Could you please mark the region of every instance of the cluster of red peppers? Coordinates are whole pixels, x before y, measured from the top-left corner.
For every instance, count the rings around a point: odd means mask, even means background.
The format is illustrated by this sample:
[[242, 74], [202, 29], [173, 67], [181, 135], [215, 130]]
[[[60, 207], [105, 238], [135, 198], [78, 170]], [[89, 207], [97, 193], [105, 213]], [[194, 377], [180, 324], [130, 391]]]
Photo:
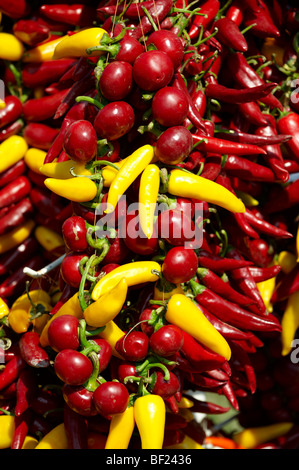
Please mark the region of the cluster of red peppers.
[[[175, 0], [148, 0], [133, 3], [114, 0], [84, 1], [79, 4], [45, 2], [36, 8], [29, 1], [1, 0], [0, 64], [3, 87], [0, 105], [0, 449], [263, 449], [294, 449], [299, 447], [299, 423], [297, 338], [299, 327], [299, 94], [298, 90], [299, 12], [294, 0], [283, 6], [278, 0]], [[227, 432], [225, 413], [233, 411], [240, 431]], [[213, 426], [213, 416], [223, 414], [223, 426]], [[225, 398], [227, 406], [219, 405], [217, 397]]]

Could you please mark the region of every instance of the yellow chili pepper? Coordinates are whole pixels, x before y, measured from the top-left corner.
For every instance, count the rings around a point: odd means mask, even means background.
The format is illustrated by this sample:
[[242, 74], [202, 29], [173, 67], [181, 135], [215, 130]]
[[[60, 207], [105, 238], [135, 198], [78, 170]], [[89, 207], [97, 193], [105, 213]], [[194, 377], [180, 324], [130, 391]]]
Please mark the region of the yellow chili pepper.
[[22, 42], [13, 34], [4, 32], [0, 32], [0, 42], [1, 46], [0, 51], [0, 59], [11, 61], [19, 61], [24, 53], [24, 46]]
[[[24, 294], [18, 298], [12, 305], [8, 315], [8, 321], [10, 326], [15, 332], [20, 334], [26, 332], [31, 324], [30, 316], [32, 305], [29, 299], [27, 294]], [[29, 294], [31, 299], [34, 304], [42, 304], [45, 308], [50, 310], [50, 298], [49, 294], [45, 291], [41, 289], [37, 289], [29, 292]], [[39, 319], [43, 318], [43, 322], [47, 316], [42, 315]], [[38, 319], [32, 321], [33, 324]], [[40, 320], [36, 323], [38, 324]]]
[[186, 435], [185, 436], [182, 442], [172, 445], [163, 447], [166, 449], [203, 449], [203, 446], [190, 437]]
[[152, 238], [155, 213], [155, 211], [160, 184], [160, 171], [158, 166], [154, 164], [149, 164], [142, 173], [140, 181], [139, 192], [139, 219], [141, 228], [148, 239]]
[[112, 182], [116, 176], [118, 172], [118, 171], [124, 164], [128, 159], [130, 157], [126, 157], [126, 158], [118, 162], [114, 162], [113, 164], [119, 169], [117, 170], [109, 165], [103, 167], [101, 171], [102, 172], [103, 182], [103, 186], [106, 187], [110, 187]]
[[12, 442], [15, 429], [15, 423], [14, 416], [10, 415], [1, 415], [0, 418], [0, 449], [5, 449], [10, 448]]
[[28, 436], [25, 437], [24, 442], [22, 446], [22, 449], [35, 449], [38, 443], [38, 440], [33, 437], [28, 435]]
[[0, 236], [0, 255], [18, 246], [26, 240], [29, 236], [34, 228], [35, 224], [34, 220], [29, 219], [28, 221], [7, 233]]
[[134, 429], [135, 423], [134, 414], [134, 410], [133, 406], [129, 406], [124, 412], [119, 414], [113, 415], [111, 420], [107, 440], [105, 445], [105, 449], [127, 449]]
[[142, 449], [162, 449], [164, 437], [166, 410], [164, 401], [161, 396], [149, 394], [137, 398], [134, 403], [134, 410], [135, 420], [140, 436]]
[[242, 191], [236, 191], [236, 195], [244, 202], [245, 206], [250, 207], [254, 207], [259, 205], [259, 201], [256, 199], [251, 195]]
[[0, 319], [1, 319], [8, 315], [9, 313], [9, 308], [5, 301], [1, 298], [0, 299]]
[[41, 165], [42, 166], [47, 153], [43, 150], [36, 148], [32, 147], [27, 150], [24, 156], [24, 160], [29, 169], [38, 174], [41, 174], [40, 169]]
[[282, 317], [281, 321], [282, 333], [281, 331], [282, 353], [283, 356], [287, 355], [291, 352], [292, 348], [292, 341], [294, 340], [296, 332], [299, 327], [299, 290], [290, 295], [287, 301], [287, 304]]
[[49, 345], [48, 336], [48, 329], [52, 321], [56, 318], [63, 315], [70, 315], [74, 316], [79, 319], [83, 318], [83, 314], [81, 306], [79, 301], [78, 292], [77, 292], [64, 303], [61, 307], [49, 320], [46, 324], [42, 331], [40, 335], [40, 343], [43, 348]]
[[233, 439], [237, 444], [246, 449], [251, 449], [268, 442], [274, 439], [285, 435], [293, 426], [293, 422], [281, 422], [272, 424], [265, 426], [249, 428], [243, 430], [237, 433], [233, 437]]
[[22, 136], [14, 135], [9, 137], [0, 144], [0, 174], [6, 170], [19, 161], [23, 158], [28, 148], [28, 146], [25, 140]]
[[292, 271], [292, 269], [296, 266], [297, 262], [296, 257], [292, 252], [286, 251], [281, 251], [278, 256], [278, 263], [281, 267], [281, 270], [286, 274]]
[[125, 278], [122, 278], [116, 285], [115, 287], [103, 295], [97, 300], [89, 305], [84, 311], [84, 317], [86, 321], [87, 325], [94, 327], [101, 327], [107, 324], [111, 320], [112, 320], [117, 316], [124, 304], [127, 296], [128, 287]]
[[76, 162], [72, 160], [68, 160], [63, 162], [55, 162], [47, 163], [43, 165], [39, 168], [40, 173], [50, 178], [65, 179], [73, 178], [74, 176], [72, 175], [70, 170], [72, 169], [76, 175], [85, 175], [90, 176], [91, 172], [84, 167], [86, 166], [82, 163]]
[[55, 231], [44, 226], [37, 226], [34, 232], [35, 237], [39, 243], [46, 251], [50, 251], [64, 245], [64, 241], [61, 235], [60, 235], [56, 232]]
[[35, 448], [36, 449], [68, 449], [68, 441], [64, 423], [62, 423], [56, 426], [43, 437]]
[[178, 407], [181, 409], [185, 409], [192, 408], [194, 406], [194, 402], [188, 398], [184, 396], [182, 396], [180, 401], [178, 403]]
[[123, 337], [125, 333], [118, 326], [113, 320], [110, 320], [105, 326], [104, 330], [97, 334], [101, 337], [101, 338], [106, 340], [110, 345], [112, 348], [112, 352], [113, 356], [123, 359], [123, 357], [116, 351], [115, 346], [116, 342], [121, 338]]
[[63, 38], [64, 37], [60, 37], [58, 38], [41, 44], [35, 47], [28, 50], [24, 53], [22, 58], [23, 62], [27, 63], [30, 62], [34, 63], [38, 62], [38, 63], [52, 60], [54, 57], [53, 58], [54, 51], [56, 47], [60, 42]]
[[226, 340], [214, 327], [207, 319], [196, 304], [189, 298], [181, 294], [174, 294], [168, 302], [165, 317], [168, 322], [177, 326], [194, 337], [198, 341], [213, 351], [229, 360], [231, 356], [231, 350]]
[[177, 169], [175, 169], [170, 172], [168, 183], [168, 192], [173, 195], [179, 197], [183, 197], [200, 200], [215, 204], [228, 210], [235, 213], [241, 213], [245, 212], [245, 205], [241, 200], [230, 191], [223, 186], [215, 182], [199, 176]]
[[276, 286], [276, 276], [261, 282], [257, 283], [257, 287], [260, 293], [268, 312], [272, 313], [273, 311], [273, 306], [271, 302], [271, 299]]
[[113, 180], [108, 191], [106, 214], [107, 213], [113, 212], [120, 198], [128, 188], [143, 171], [151, 162], [154, 156], [154, 148], [150, 145], [144, 145], [138, 149], [129, 156], [126, 161], [121, 167], [117, 174]]
[[298, 224], [296, 235], [296, 261], [299, 262], [299, 226]]
[[74, 202], [85, 202], [90, 201], [96, 197], [97, 193], [97, 187], [94, 181], [93, 181], [87, 177], [73, 177], [68, 179], [48, 178], [44, 181], [45, 186], [54, 193], [67, 199]]
[[57, 59], [69, 57], [81, 57], [98, 56], [104, 53], [101, 51], [96, 51], [90, 54], [87, 53], [86, 50], [92, 47], [99, 45], [103, 35], [107, 32], [101, 28], [93, 27], [78, 32], [72, 35], [68, 36], [64, 36], [55, 49], [53, 58], [56, 60]]
[[161, 266], [157, 262], [151, 261], [139, 261], [125, 264], [116, 268], [101, 278], [97, 283], [93, 289], [91, 296], [92, 300], [96, 300], [100, 297], [105, 293], [110, 290], [123, 278], [125, 278], [126, 282], [129, 287], [143, 283], [148, 282], [153, 282], [158, 280], [158, 276], [157, 272], [161, 272]]

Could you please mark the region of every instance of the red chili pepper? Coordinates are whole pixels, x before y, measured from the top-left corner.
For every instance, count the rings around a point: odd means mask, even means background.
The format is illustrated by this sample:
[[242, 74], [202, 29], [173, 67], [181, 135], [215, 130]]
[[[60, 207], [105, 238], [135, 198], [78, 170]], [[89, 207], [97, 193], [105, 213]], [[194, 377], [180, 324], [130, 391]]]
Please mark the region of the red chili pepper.
[[21, 159], [16, 163], [0, 174], [0, 188], [5, 186], [9, 183], [13, 181], [18, 177], [25, 173], [25, 171], [27, 168], [24, 159]]
[[253, 125], [260, 126], [267, 125], [267, 120], [260, 108], [259, 104], [253, 101], [253, 102], [242, 103], [238, 104], [238, 109], [241, 114], [249, 123]]
[[8, 362], [5, 365], [5, 367], [0, 374], [0, 388], [1, 392], [3, 390], [17, 380], [21, 371], [23, 370], [26, 365], [26, 363], [21, 356], [20, 353], [16, 353], [14, 357]]
[[202, 413], [207, 414], [219, 414], [226, 413], [229, 409], [229, 407], [224, 407], [215, 403], [204, 401], [198, 399], [193, 396], [186, 394], [184, 394], [184, 396], [190, 399], [194, 404], [191, 409], [193, 413], [194, 412]]
[[58, 60], [46, 61], [39, 63], [31, 63], [25, 64], [22, 70], [22, 81], [25, 87], [32, 89], [36, 87], [42, 87], [50, 84], [56, 81], [75, 63], [75, 59], [60, 59]]
[[95, 16], [97, 8], [84, 4], [55, 4], [51, 5], [45, 4], [40, 7], [40, 12], [52, 21], [65, 23], [74, 26], [85, 27], [92, 26]]
[[224, 280], [209, 269], [200, 267], [197, 271], [197, 276], [202, 284], [212, 290], [219, 295], [223, 296], [226, 299], [230, 301], [238, 304], [242, 306], [247, 306], [253, 302], [252, 299], [247, 297], [233, 289], [229, 283], [224, 281]]
[[38, 122], [46, 120], [52, 118], [55, 114], [56, 110], [68, 93], [70, 89], [66, 89], [59, 92], [40, 98], [30, 99], [25, 102], [23, 108], [24, 116], [27, 122]]
[[263, 214], [269, 214], [277, 212], [281, 212], [286, 210], [298, 204], [299, 202], [299, 179], [298, 179], [286, 185], [282, 186], [278, 186], [273, 187], [269, 194], [269, 198], [263, 208]]
[[31, 184], [29, 180], [26, 175], [21, 175], [13, 181], [9, 183], [0, 190], [0, 208], [2, 208], [18, 202], [22, 199], [29, 195], [31, 188]]
[[229, 342], [232, 352], [232, 360], [233, 366], [237, 367], [238, 370], [240, 367], [243, 372], [244, 370], [248, 383], [249, 389], [252, 394], [255, 393], [257, 387], [255, 370], [248, 354], [238, 343], [233, 340]]
[[194, 419], [190, 421], [189, 420], [186, 427], [183, 432], [184, 432], [184, 434], [188, 436], [200, 445], [204, 443], [206, 433], [201, 423]]
[[64, 409], [64, 424], [68, 442], [68, 449], [88, 449], [87, 435], [88, 437], [88, 424], [86, 418], [72, 410], [66, 403]]
[[[168, 15], [173, 5], [172, 0], [156, 0], [153, 5], [148, 8], [148, 12], [152, 18], [153, 22], [157, 25]], [[152, 31], [153, 27], [151, 22], [147, 16], [144, 16], [134, 29], [126, 34], [139, 40], [143, 35], [146, 35]]]
[[25, 126], [23, 135], [28, 145], [42, 150], [48, 150], [57, 136], [59, 132], [59, 130], [42, 123], [31, 122]]
[[19, 98], [13, 95], [9, 95], [4, 98], [5, 107], [4, 108], [0, 110], [0, 128], [2, 128], [15, 121], [20, 117], [23, 111], [23, 105]]
[[22, 266], [17, 268], [14, 272], [7, 277], [5, 279], [0, 285], [0, 296], [7, 298], [13, 297], [19, 295], [24, 291], [25, 287], [26, 281], [32, 279], [28, 275], [24, 274], [23, 269], [26, 267], [36, 270], [41, 269], [44, 265], [44, 261], [42, 257], [38, 255], [35, 255], [27, 261]]
[[32, 331], [26, 331], [21, 337], [19, 341], [20, 353], [24, 361], [30, 366], [36, 368], [46, 368], [50, 365], [50, 361], [47, 352], [41, 346], [39, 342], [39, 333]]
[[258, 316], [247, 310], [245, 310], [238, 305], [224, 299], [213, 292], [209, 289], [191, 280], [193, 290], [196, 300], [200, 306], [202, 305], [222, 320], [229, 323], [238, 328], [255, 331], [281, 331], [281, 327], [279, 322], [274, 316], [270, 314], [266, 316]]
[[[265, 83], [259, 76], [256, 72], [248, 63], [246, 58], [243, 54], [239, 52], [228, 54], [227, 59], [227, 65], [229, 68], [233, 78], [236, 83], [241, 86], [250, 88], [252, 87], [261, 85]], [[277, 108], [283, 111], [283, 107], [280, 101], [272, 93], [267, 96], [259, 100], [272, 108]]]
[[187, 359], [198, 373], [213, 369], [218, 367], [225, 362], [225, 359], [221, 356], [210, 351], [205, 348], [199, 343], [190, 335], [184, 332], [183, 331], [184, 340], [183, 344], [180, 350], [180, 354]]
[[24, 121], [21, 119], [19, 119], [8, 125], [7, 126], [0, 129], [0, 142], [2, 142], [8, 138], [13, 135], [19, 134], [23, 128], [24, 126]]
[[276, 287], [271, 299], [272, 303], [280, 302], [286, 299], [293, 293], [299, 290], [299, 266], [297, 263], [294, 268], [288, 273], [283, 276], [281, 280]]
[[28, 260], [35, 254], [38, 248], [38, 243], [34, 237], [28, 237], [24, 242], [14, 249], [7, 252], [0, 257], [0, 276], [7, 274], [26, 262]]
[[298, 162], [294, 160], [290, 160], [284, 159], [284, 167], [285, 167], [289, 174], [298, 173], [299, 171], [299, 162]]
[[238, 26], [240, 26], [242, 22], [244, 17], [243, 10], [242, 6], [240, 1], [236, 0], [229, 6], [229, 7], [225, 14], [225, 17], [230, 19], [235, 22]]
[[133, 3], [128, 6], [128, 8], [121, 4], [113, 5], [105, 5], [101, 7], [97, 8], [97, 15], [102, 21], [108, 17], [113, 16], [117, 16], [124, 12], [123, 16], [121, 17], [137, 20], [145, 15], [145, 13], [142, 7], [147, 9], [154, 6], [154, 2], [149, 0], [145, 0], [141, 5], [137, 3]]
[[275, 176], [272, 170], [269, 168], [249, 160], [245, 158], [240, 158], [239, 156], [230, 154], [225, 160], [224, 168], [228, 176], [236, 176], [244, 180], [249, 181], [271, 182], [275, 182], [276, 180]]
[[34, 370], [31, 368], [26, 367], [21, 371], [19, 376], [17, 380], [16, 389], [16, 404], [14, 412], [15, 412], [15, 416], [21, 416], [30, 406], [31, 401], [35, 395], [37, 391], [38, 387], [36, 376]]
[[13, 0], [8, 2], [7, 0], [0, 0], [0, 11], [2, 12], [9, 17], [15, 20], [20, 18], [25, 17], [30, 13], [31, 9], [31, 7], [28, 1], [24, 0]]
[[254, 9], [250, 8], [244, 11], [244, 26], [247, 27], [252, 25], [251, 29], [251, 33], [259, 38], [263, 38], [272, 37], [276, 38], [280, 37], [280, 31], [275, 25], [272, 18], [270, 11], [264, 2], [259, 0], [258, 7]]
[[195, 15], [190, 28], [188, 34], [191, 40], [196, 39], [199, 35], [201, 31], [205, 31], [214, 20], [220, 8], [220, 2], [217, 0], [205, 0], [204, 3], [200, 5], [200, 11], [201, 15]]
[[239, 403], [236, 397], [234, 390], [230, 381], [227, 381], [221, 388], [219, 392], [220, 393], [224, 395], [230, 403], [233, 408], [238, 411], [239, 409]]
[[212, 391], [216, 391], [218, 392], [221, 388], [226, 382], [227, 381], [220, 380], [207, 376], [206, 373], [199, 374], [195, 373], [194, 374], [190, 373], [189, 372], [186, 376], [187, 380], [191, 382], [191, 384], [195, 384], [198, 388], [199, 390], [203, 390], [212, 389]]
[[204, 152], [214, 153], [224, 155], [229, 154], [238, 156], [249, 155], [265, 154], [267, 152], [265, 150], [257, 146], [248, 144], [243, 144], [229, 141], [222, 139], [214, 138], [216, 137], [203, 136], [192, 134], [193, 140], [197, 150]]
[[[269, 145], [276, 145], [284, 143], [291, 139], [291, 135], [279, 134], [273, 132], [268, 134], [258, 133], [259, 129], [255, 129], [256, 134], [251, 134], [237, 130], [229, 129], [224, 129], [222, 133], [222, 131], [217, 132], [217, 137], [222, 138], [236, 142], [252, 144], [260, 146]], [[261, 127], [262, 130], [264, 127]]]
[[215, 22], [214, 27], [218, 29], [216, 36], [220, 43], [237, 51], [242, 52], [246, 52], [248, 49], [248, 45], [246, 40], [244, 36], [240, 31], [238, 25], [231, 19], [226, 16], [219, 19]]
[[255, 266], [251, 266], [248, 268], [251, 275], [256, 283], [262, 282], [277, 276], [280, 273], [281, 269], [280, 265], [272, 265], [274, 266], [261, 267]]
[[299, 161], [299, 134], [298, 130], [299, 122], [299, 115], [295, 112], [290, 112], [284, 115], [277, 120], [277, 128], [278, 132], [282, 132], [287, 133], [293, 137], [289, 141], [285, 143], [286, 148], [287, 148], [290, 155], [293, 158], [297, 161]]
[[74, 84], [68, 92], [64, 98], [56, 111], [55, 116], [54, 114], [54, 119], [58, 119], [69, 110], [71, 106], [75, 104], [75, 99], [80, 95], [84, 95], [88, 94], [92, 90], [94, 90], [95, 84], [95, 79], [93, 73], [89, 71], [85, 76], [76, 82]]
[[27, 173], [28, 178], [29, 178], [33, 185], [35, 185], [41, 188], [45, 188], [44, 182], [47, 177], [34, 171], [30, 169], [29, 169]]
[[45, 158], [44, 163], [48, 163], [52, 162], [56, 158], [57, 158], [63, 149], [64, 136], [68, 127], [74, 122], [78, 120], [85, 119], [87, 111], [86, 110], [86, 102], [81, 102], [72, 106], [65, 116], [60, 130], [57, 136], [49, 149]]
[[13, 449], [22, 449], [24, 442], [29, 430], [30, 424], [32, 419], [32, 415], [29, 409], [27, 409], [22, 415], [16, 416], [15, 415], [14, 421], [15, 427], [13, 435], [12, 442], [10, 448]]
[[211, 83], [206, 86], [205, 91], [207, 97], [217, 99], [224, 102], [238, 104], [245, 103], [259, 100], [263, 97], [268, 95], [273, 88], [277, 84], [269, 83], [250, 88], [244, 88], [240, 89], [228, 88], [224, 86], [217, 83]]
[[203, 177], [210, 180], [215, 181], [222, 169], [222, 155], [218, 154], [208, 153], [205, 158], [204, 161], [204, 166], [201, 175]]
[[21, 19], [13, 25], [13, 32], [16, 37], [21, 41], [27, 45], [33, 47], [40, 43], [46, 41], [50, 36], [50, 30], [48, 26], [40, 24], [36, 20], [30, 19]]
[[258, 217], [252, 212], [248, 209], [246, 209], [244, 216], [253, 228], [260, 232], [268, 235], [268, 236], [282, 239], [289, 238], [293, 238], [292, 234], [276, 226], [271, 224], [263, 218], [262, 217]]
[[[255, 310], [254, 305], [248, 306], [249, 309], [256, 312], [260, 314], [265, 313], [266, 309], [265, 305], [258, 289], [255, 281], [251, 275], [247, 266], [242, 268], [238, 268], [230, 272], [231, 277], [236, 284], [243, 293], [245, 295], [253, 299], [256, 305], [256, 309]], [[228, 252], [228, 256], [234, 259], [243, 259], [239, 253], [236, 248], [231, 248]]]
[[211, 253], [204, 250], [201, 250], [198, 255], [199, 266], [207, 268], [213, 271], [220, 272], [230, 271], [239, 268], [247, 267], [252, 265], [253, 263], [250, 261], [239, 258], [240, 259], [234, 259], [222, 257]]
[[29, 198], [25, 196], [21, 201], [17, 203], [11, 208], [7, 214], [0, 218], [0, 235], [1, 235], [24, 223], [26, 221], [32, 216], [33, 212], [33, 206]]

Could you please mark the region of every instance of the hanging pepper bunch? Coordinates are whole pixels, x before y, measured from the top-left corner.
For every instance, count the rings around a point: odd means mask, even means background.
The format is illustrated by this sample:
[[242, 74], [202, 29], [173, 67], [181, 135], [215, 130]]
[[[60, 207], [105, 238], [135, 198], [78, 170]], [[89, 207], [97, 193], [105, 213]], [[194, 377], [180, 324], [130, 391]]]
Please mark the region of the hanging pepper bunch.
[[[156, 0], [137, 3], [87, 1], [77, 5], [44, 3], [35, 9], [29, 2], [0, 2], [2, 21], [0, 57], [5, 94], [0, 111], [0, 273], [2, 277], [0, 310], [3, 366], [0, 372], [1, 427], [0, 448], [73, 449], [199, 449], [212, 447], [231, 448], [296, 448], [298, 419], [292, 359], [298, 326], [298, 179], [298, 98], [294, 87], [298, 74], [298, 9], [289, 1], [284, 12], [277, 0], [187, 1]], [[201, 424], [196, 418], [198, 412], [210, 417], [232, 409], [239, 414], [240, 433], [231, 435], [220, 428], [209, 434], [210, 418]], [[226, 399], [228, 407], [197, 398], [197, 393], [213, 393]]]

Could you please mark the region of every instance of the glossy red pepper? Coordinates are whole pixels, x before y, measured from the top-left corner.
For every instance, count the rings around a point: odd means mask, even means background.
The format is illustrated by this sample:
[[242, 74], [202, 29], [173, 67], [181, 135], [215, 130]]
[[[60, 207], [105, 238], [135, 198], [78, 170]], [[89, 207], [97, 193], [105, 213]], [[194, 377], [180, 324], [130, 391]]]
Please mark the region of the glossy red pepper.
[[26, 286], [26, 281], [32, 280], [28, 275], [24, 274], [23, 269], [26, 267], [36, 270], [40, 269], [45, 265], [43, 258], [37, 254], [26, 261], [22, 266], [18, 265], [17, 269], [4, 279], [0, 285], [0, 296], [6, 298], [10, 298], [21, 294], [24, 290]]
[[15, 415], [14, 421], [15, 427], [13, 435], [12, 442], [10, 448], [13, 449], [22, 449], [25, 439], [28, 434], [29, 429], [32, 418], [32, 414], [28, 408], [22, 415], [16, 416]]
[[6, 0], [1, 0], [0, 3], [0, 8], [1, 12], [2, 12], [9, 17], [15, 20], [26, 16], [30, 13], [31, 9], [30, 3], [26, 0], [13, 0], [9, 2]]
[[[259, 133], [258, 129], [255, 130], [255, 134], [251, 134], [237, 130], [232, 129], [231, 129], [217, 131], [217, 137], [222, 138], [236, 142], [252, 144], [260, 146], [269, 145], [278, 145], [286, 142], [291, 139], [291, 135], [279, 134], [274, 132], [270, 133]], [[269, 117], [270, 115], [266, 116]], [[260, 128], [263, 129], [263, 127]]]
[[41, 98], [34, 98], [27, 100], [24, 104], [23, 110], [24, 116], [27, 122], [37, 122], [44, 121], [48, 119], [53, 118], [58, 107], [68, 93], [69, 89], [67, 89], [50, 95], [46, 95]]
[[43, 123], [34, 122], [30, 122], [25, 126], [23, 135], [28, 145], [42, 150], [48, 150], [59, 133], [59, 130], [52, 127]]
[[200, 6], [200, 12], [202, 15], [195, 16], [191, 24], [190, 28], [188, 32], [190, 39], [192, 40], [196, 39], [199, 35], [201, 31], [205, 31], [213, 21], [218, 12], [220, 8], [220, 2], [217, 0], [207, 0], [202, 4]]
[[29, 198], [25, 196], [21, 201], [16, 203], [9, 211], [8, 213], [1, 217], [0, 222], [0, 235], [6, 233], [11, 230], [27, 221], [31, 217], [33, 213], [33, 206]]
[[7, 274], [26, 262], [28, 260], [37, 252], [38, 248], [38, 243], [34, 237], [28, 237], [24, 242], [19, 245], [15, 249], [11, 250], [4, 254], [0, 258], [0, 276]]
[[229, 7], [226, 12], [225, 15], [225, 17], [230, 19], [235, 22], [238, 26], [240, 26], [242, 22], [244, 17], [242, 5], [240, 1], [239, 0], [235, 0]]
[[263, 214], [269, 214], [283, 211], [295, 206], [299, 203], [299, 178], [283, 186], [275, 187], [271, 188], [268, 201], [265, 204], [263, 208]]
[[240, 113], [247, 122], [254, 125], [259, 126], [267, 125], [267, 120], [263, 113], [262, 112], [260, 107], [258, 103], [257, 103], [253, 101], [252, 102], [240, 103], [238, 105], [238, 109]]
[[23, 359], [29, 366], [37, 368], [45, 368], [50, 365], [50, 361], [47, 352], [41, 346], [39, 342], [39, 333], [32, 331], [26, 331], [21, 337], [19, 341], [20, 353]]
[[[156, 0], [151, 7], [149, 5], [148, 11], [152, 18], [152, 21], [157, 25], [167, 16], [170, 11], [172, 7], [172, 0]], [[151, 32], [153, 28], [152, 24], [148, 17], [145, 15], [132, 31], [127, 33], [129, 36], [139, 40], [142, 36], [147, 34]]]
[[253, 212], [246, 208], [246, 212], [244, 214], [245, 219], [249, 222], [251, 226], [259, 232], [267, 235], [271, 237], [283, 239], [288, 238], [292, 238], [293, 236], [292, 234], [270, 223], [262, 217], [256, 216]]
[[2, 208], [18, 202], [24, 198], [29, 195], [31, 188], [31, 184], [29, 180], [26, 175], [21, 175], [13, 181], [9, 183], [0, 190], [0, 208]]
[[276, 26], [273, 20], [271, 15], [272, 11], [270, 11], [265, 3], [259, 0], [258, 7], [254, 8], [249, 8], [245, 10], [244, 17], [244, 26], [246, 27], [251, 26], [251, 33], [256, 36], [260, 38], [272, 37], [276, 38], [280, 37], [280, 31]]
[[74, 26], [85, 27], [92, 26], [95, 16], [96, 12], [96, 8], [92, 6], [78, 3], [79, 4], [47, 4], [41, 5], [40, 9], [40, 13], [51, 20], [57, 22], [65, 23]]
[[197, 373], [202, 372], [216, 368], [220, 367], [220, 365], [224, 363], [225, 359], [221, 356], [208, 350], [195, 340], [192, 336], [185, 332], [183, 332], [184, 337], [184, 341], [182, 346], [180, 350], [180, 354], [190, 362], [192, 367], [194, 367], [194, 371], [196, 370]]
[[286, 299], [293, 293], [299, 290], [299, 266], [297, 263], [294, 268], [288, 273], [283, 276], [277, 286], [271, 298], [271, 302], [275, 303], [276, 302], [280, 302]]
[[263, 267], [251, 266], [248, 268], [251, 275], [256, 283], [262, 282], [277, 276], [280, 273], [281, 269], [280, 265], [274, 265], [272, 266]]
[[90, 92], [94, 90], [95, 84], [95, 79], [93, 73], [89, 70], [84, 76], [74, 83], [64, 98], [56, 111], [54, 118], [57, 119], [64, 115], [71, 107], [71, 106], [75, 104], [77, 96], [86, 95]]
[[219, 19], [214, 23], [214, 27], [218, 29], [216, 36], [220, 43], [235, 50], [243, 53], [248, 50], [248, 45], [246, 40], [244, 36], [239, 29], [239, 28], [235, 21], [226, 16]]
[[277, 120], [277, 126], [278, 132], [282, 132], [287, 133], [293, 137], [287, 142], [285, 144], [286, 147], [291, 156], [297, 161], [299, 161], [299, 134], [298, 130], [299, 120], [299, 115], [295, 112], [291, 112], [284, 115]]
[[27, 168], [23, 158], [21, 160], [8, 168], [8, 169], [1, 173], [0, 174], [0, 188], [4, 187], [5, 186], [9, 183], [13, 181], [18, 177], [24, 174]]
[[38, 63], [32, 63], [24, 64], [22, 71], [22, 81], [24, 86], [32, 89], [36, 87], [40, 87], [45, 86], [57, 81], [76, 61], [73, 59], [61, 59], [59, 60], [55, 60]]
[[19, 134], [22, 130], [25, 124], [23, 120], [19, 119], [15, 121], [0, 129], [0, 142], [2, 142], [12, 136], [15, 135]]
[[26, 363], [21, 356], [20, 353], [16, 353], [14, 357], [8, 362], [5, 364], [5, 368], [1, 371], [0, 376], [0, 388], [1, 392], [3, 390], [17, 380], [21, 371], [23, 370], [26, 365]]
[[192, 134], [194, 144], [197, 150], [204, 152], [216, 153], [224, 155], [229, 154], [236, 156], [251, 155], [265, 154], [266, 152], [263, 148], [253, 145], [247, 144], [243, 144], [213, 137]]
[[[240, 156], [234, 155], [227, 155], [229, 156], [225, 159], [224, 168], [228, 176], [234, 177], [235, 176], [240, 178], [246, 181], [253, 181], [269, 183], [275, 183], [276, 179], [274, 172], [270, 168], [245, 158], [240, 158]], [[263, 151], [266, 152], [266, 150]]]
[[1, 129], [9, 124], [10, 124], [18, 119], [21, 115], [23, 111], [23, 105], [20, 99], [16, 96], [12, 95], [9, 95], [4, 98], [5, 106], [5, 107], [0, 110], [0, 127]]
[[46, 41], [50, 36], [50, 30], [48, 26], [40, 24], [36, 20], [30, 19], [21, 19], [13, 25], [13, 32], [16, 37], [21, 41], [27, 45], [33, 47], [40, 43]]
[[208, 252], [204, 250], [201, 250], [198, 255], [199, 266], [207, 268], [217, 272], [221, 272], [230, 271], [239, 268], [247, 267], [253, 264], [252, 262], [247, 260], [241, 259], [233, 259], [219, 256]]
[[16, 387], [16, 404], [14, 412], [15, 412], [15, 416], [21, 416], [26, 410], [30, 408], [30, 404], [37, 391], [38, 386], [36, 377], [33, 369], [29, 367], [25, 367], [21, 372], [17, 380]]
[[32, 203], [36, 210], [41, 213], [45, 216], [49, 216], [50, 213], [54, 217], [58, 216], [63, 209], [63, 205], [57, 200], [54, 202], [52, 198], [49, 190], [45, 187], [36, 187], [36, 186], [31, 189], [30, 194], [30, 199]]
[[206, 86], [205, 90], [206, 96], [212, 98], [217, 99], [224, 102], [237, 104], [250, 102], [259, 100], [263, 97], [268, 95], [275, 86], [273, 83], [269, 83], [250, 88], [234, 89], [236, 88], [228, 88], [224, 86], [217, 83], [211, 83]]

